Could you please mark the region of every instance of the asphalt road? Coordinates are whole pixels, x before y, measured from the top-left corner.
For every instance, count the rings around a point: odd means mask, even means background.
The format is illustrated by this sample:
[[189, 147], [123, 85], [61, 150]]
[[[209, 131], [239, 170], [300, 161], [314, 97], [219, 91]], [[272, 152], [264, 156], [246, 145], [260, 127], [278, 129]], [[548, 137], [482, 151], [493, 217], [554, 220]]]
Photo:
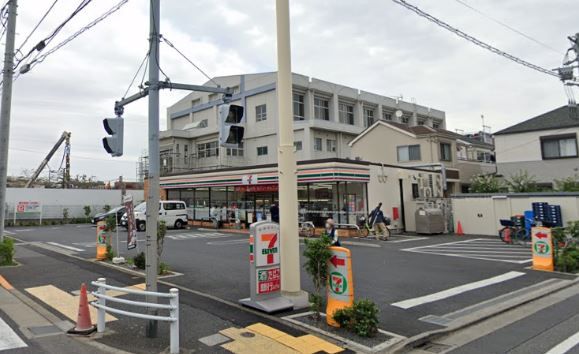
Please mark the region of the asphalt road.
[[[512, 248], [505, 251], [502, 244], [492, 244], [497, 240], [451, 236], [434, 236], [430, 237], [393, 237], [392, 241], [351, 240], [353, 244], [345, 244], [352, 252], [355, 292], [355, 298], [370, 298], [380, 306], [380, 327], [388, 331], [406, 337], [442, 327], [419, 319], [429, 315], [441, 316], [552, 278], [569, 279], [574, 277], [552, 273], [538, 272], [528, 269], [529, 263], [500, 261]], [[162, 259], [175, 271], [184, 275], [171, 278], [171, 282], [231, 301], [236, 301], [249, 295], [249, 273], [247, 236], [220, 232], [215, 230], [168, 230]], [[55, 246], [87, 258], [95, 258], [95, 229], [86, 225], [55, 227], [29, 228], [15, 228], [7, 229], [17, 238], [27, 242], [51, 242]], [[490, 260], [473, 257], [472, 249], [461, 246], [464, 241], [468, 244], [490, 241], [484, 245], [484, 252], [501, 256]], [[312, 291], [313, 287], [307, 274], [302, 270], [302, 285], [305, 290]], [[121, 256], [130, 257], [136, 255], [136, 250], [125, 251], [126, 243], [121, 243]], [[144, 233], [139, 233], [139, 249], [144, 249]], [[428, 252], [418, 247], [438, 247], [435, 252]], [[392, 306], [410, 301], [412, 306]], [[451, 252], [446, 252], [449, 247], [453, 248]], [[121, 241], [127, 235], [121, 234]], [[518, 256], [519, 261], [526, 258]]]

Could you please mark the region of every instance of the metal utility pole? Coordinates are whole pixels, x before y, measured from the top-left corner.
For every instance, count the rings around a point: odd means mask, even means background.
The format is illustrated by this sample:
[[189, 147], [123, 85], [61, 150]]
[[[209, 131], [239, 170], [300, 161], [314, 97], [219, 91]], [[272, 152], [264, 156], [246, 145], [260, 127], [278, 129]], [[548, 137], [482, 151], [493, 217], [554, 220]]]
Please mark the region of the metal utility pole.
[[8, 15], [6, 33], [6, 40], [3, 73], [3, 82], [0, 113], [0, 242], [4, 241], [4, 227], [6, 212], [6, 195], [7, 177], [8, 155], [9, 144], [10, 124], [11, 106], [13, 77], [14, 57], [15, 37], [17, 0], [8, 0]]
[[[159, 54], [160, 30], [160, 0], [150, 0], [150, 39], [148, 104], [148, 133], [149, 137], [148, 148], [149, 161], [148, 176], [148, 192], [146, 204], [146, 291], [157, 292], [158, 263], [157, 244], [157, 228], [159, 208], [160, 159], [159, 142], [159, 62], [160, 58]], [[146, 329], [146, 336], [153, 339], [157, 334], [157, 320], [149, 320]], [[158, 311], [153, 308], [148, 308], [149, 315], [156, 315]], [[157, 302], [157, 297], [152, 296], [147, 298], [147, 302]]]
[[279, 123], [278, 171], [280, 219], [281, 265], [281, 289], [284, 296], [294, 303], [294, 308], [299, 308], [308, 304], [307, 294], [301, 290], [298, 224], [297, 174], [297, 166], [294, 151], [294, 139], [292, 105], [292, 84], [291, 61], [290, 30], [289, 0], [276, 0], [277, 44], [277, 61], [278, 65], [277, 78], [278, 117]]

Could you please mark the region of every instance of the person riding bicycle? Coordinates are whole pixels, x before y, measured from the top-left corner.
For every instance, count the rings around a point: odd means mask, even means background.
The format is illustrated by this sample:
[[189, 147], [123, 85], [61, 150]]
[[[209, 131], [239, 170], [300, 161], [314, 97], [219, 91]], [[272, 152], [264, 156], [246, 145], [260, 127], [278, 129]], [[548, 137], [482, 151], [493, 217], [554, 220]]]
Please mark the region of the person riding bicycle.
[[326, 233], [330, 239], [331, 241], [331, 245], [340, 247], [341, 245], [338, 237], [338, 233], [336, 229], [335, 228], [335, 223], [333, 219], [331, 218], [326, 219], [325, 228]]
[[387, 231], [387, 225], [389, 222], [388, 218], [386, 217], [381, 209], [382, 203], [380, 202], [375, 209], [371, 212], [369, 216], [370, 220], [370, 225], [375, 228], [376, 240], [388, 240]]

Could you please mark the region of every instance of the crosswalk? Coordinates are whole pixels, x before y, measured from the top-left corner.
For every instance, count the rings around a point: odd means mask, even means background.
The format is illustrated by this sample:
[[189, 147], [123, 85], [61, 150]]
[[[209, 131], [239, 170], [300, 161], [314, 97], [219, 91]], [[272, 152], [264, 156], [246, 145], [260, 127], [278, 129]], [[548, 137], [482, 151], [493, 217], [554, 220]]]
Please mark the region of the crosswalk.
[[484, 238], [479, 238], [453, 242], [403, 249], [403, 251], [417, 253], [466, 258], [482, 260], [505, 262], [509, 263], [520, 264], [530, 263], [532, 260], [531, 248], [517, 245], [509, 245], [504, 243], [498, 239]]
[[202, 239], [211, 239], [227, 237], [232, 236], [232, 234], [227, 234], [216, 232], [205, 232], [203, 233], [183, 233], [166, 235], [165, 238], [173, 240], [181, 240]]
[[0, 317], [0, 351], [21, 348], [27, 347], [27, 345], [9, 325]]

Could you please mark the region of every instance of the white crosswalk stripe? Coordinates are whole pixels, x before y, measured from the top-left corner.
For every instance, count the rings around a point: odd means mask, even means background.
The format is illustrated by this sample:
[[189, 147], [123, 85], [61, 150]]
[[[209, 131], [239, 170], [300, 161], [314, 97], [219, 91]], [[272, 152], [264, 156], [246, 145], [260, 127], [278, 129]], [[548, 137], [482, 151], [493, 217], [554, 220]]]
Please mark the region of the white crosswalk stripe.
[[403, 251], [417, 253], [428, 254], [484, 260], [505, 262], [519, 264], [528, 263], [532, 261], [532, 254], [530, 244], [527, 248], [519, 245], [509, 245], [504, 243], [498, 239], [473, 239], [432, 245], [403, 249]]
[[54, 242], [46, 242], [47, 244], [58, 247], [73, 251], [79, 252], [83, 252], [85, 250], [83, 249], [78, 248], [70, 246], [69, 246]]
[[199, 239], [209, 239], [226, 237], [233, 236], [231, 235], [225, 234], [217, 232], [214, 232], [210, 233], [189, 233], [171, 234], [166, 236], [166, 238], [174, 240], [178, 240]]
[[27, 347], [27, 345], [16, 333], [1, 317], [0, 320], [0, 351], [19, 348]]

